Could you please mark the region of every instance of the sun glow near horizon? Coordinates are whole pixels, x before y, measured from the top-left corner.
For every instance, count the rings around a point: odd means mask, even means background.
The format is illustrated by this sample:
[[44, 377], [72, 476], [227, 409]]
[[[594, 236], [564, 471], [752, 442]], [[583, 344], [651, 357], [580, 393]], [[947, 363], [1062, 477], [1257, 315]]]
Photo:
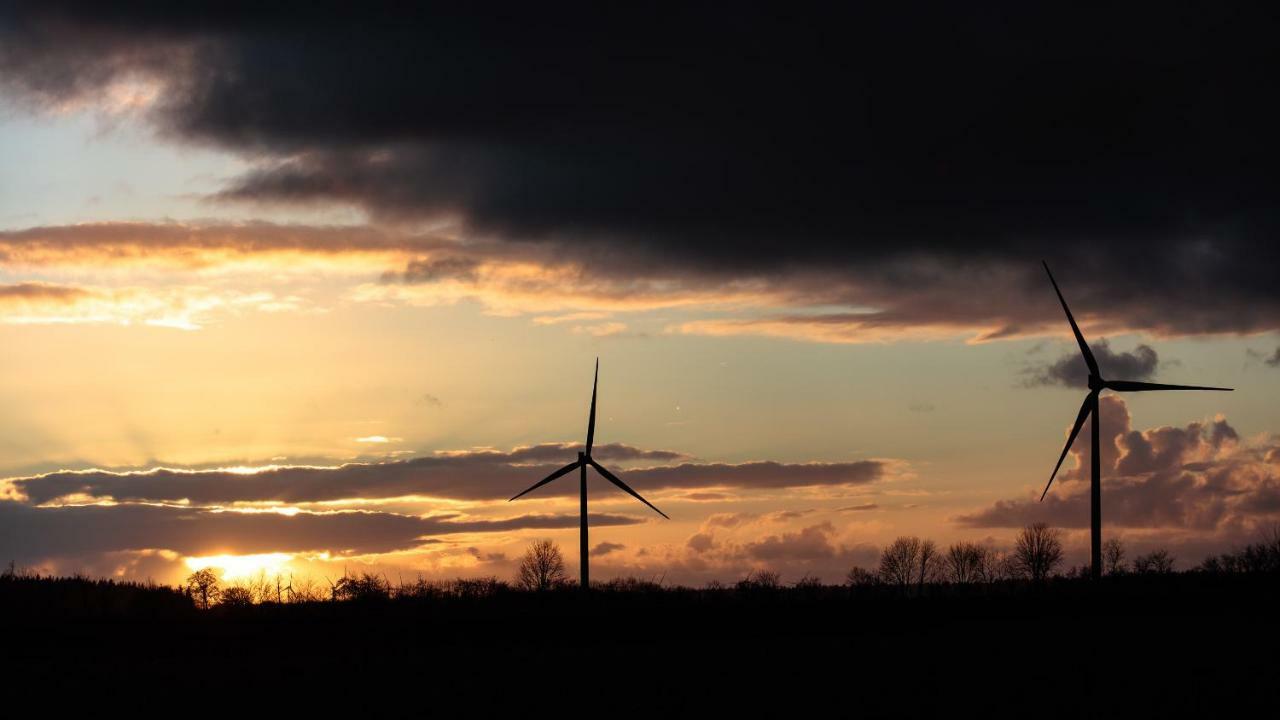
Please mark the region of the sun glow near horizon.
[[222, 580], [229, 581], [251, 577], [258, 574], [279, 575], [288, 570], [288, 563], [295, 558], [289, 553], [276, 552], [270, 553], [239, 555], [224, 554], [220, 555], [185, 557], [184, 564], [193, 572], [209, 568], [219, 570]]

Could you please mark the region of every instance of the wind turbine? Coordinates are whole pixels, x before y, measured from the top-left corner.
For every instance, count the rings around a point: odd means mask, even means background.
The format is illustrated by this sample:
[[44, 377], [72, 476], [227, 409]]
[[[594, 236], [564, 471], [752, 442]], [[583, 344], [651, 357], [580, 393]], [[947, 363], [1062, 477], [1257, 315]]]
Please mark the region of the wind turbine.
[[1065, 446], [1040, 500], [1044, 499], [1059, 469], [1086, 419], [1091, 417], [1091, 562], [1090, 567], [1092, 579], [1101, 578], [1101, 502], [1100, 467], [1099, 394], [1104, 389], [1120, 392], [1135, 392], [1175, 390], [1231, 391], [1231, 388], [1161, 384], [1144, 382], [1102, 379], [1099, 367], [1074, 318], [1046, 262], [1044, 266], [1068, 320], [1090, 373], [1088, 380], [1089, 393], [1084, 400]]
[[591, 455], [594, 440], [599, 361], [597, 357], [596, 362], [585, 449], [579, 452], [577, 460], [557, 470], [542, 480], [509, 499], [512, 501], [577, 469], [580, 471], [580, 561], [581, 587], [584, 591], [589, 589], [589, 567], [587, 489], [587, 467], [591, 466], [603, 477], [665, 518], [670, 520], [668, 516], [644, 498], [607, 469], [595, 461]]

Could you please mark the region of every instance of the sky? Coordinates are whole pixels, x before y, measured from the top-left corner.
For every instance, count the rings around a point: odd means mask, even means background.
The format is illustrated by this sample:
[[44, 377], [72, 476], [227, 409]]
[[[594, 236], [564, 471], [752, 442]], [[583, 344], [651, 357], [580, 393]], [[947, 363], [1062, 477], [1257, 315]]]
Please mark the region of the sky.
[[901, 534], [1006, 547], [1024, 524], [1043, 521], [1063, 530], [1069, 564], [1088, 554], [1087, 447], [1074, 448], [1048, 497], [1037, 501], [1086, 392], [1086, 371], [1041, 263], [1047, 261], [1109, 378], [1235, 387], [1234, 393], [1103, 394], [1103, 531], [1138, 553], [1167, 547], [1184, 567], [1247, 542], [1280, 520], [1280, 301], [1277, 247], [1274, 14], [1169, 8], [1113, 10], [930, 6], [898, 12], [847, 8], [534, 6], [478, 15], [460, 7], [407, 12], [394, 6], [17, 2], [0, 9], [0, 559], [27, 568], [177, 583], [196, 568], [215, 567], [229, 579], [255, 573], [509, 578], [531, 540], [555, 539], [576, 571], [578, 514], [572, 476], [509, 503], [507, 499], [573, 459], [584, 441], [594, 362], [600, 363], [596, 458], [671, 517], [666, 521], [595, 475], [590, 479], [592, 578], [634, 576], [695, 585], [763, 570], [836, 582]]

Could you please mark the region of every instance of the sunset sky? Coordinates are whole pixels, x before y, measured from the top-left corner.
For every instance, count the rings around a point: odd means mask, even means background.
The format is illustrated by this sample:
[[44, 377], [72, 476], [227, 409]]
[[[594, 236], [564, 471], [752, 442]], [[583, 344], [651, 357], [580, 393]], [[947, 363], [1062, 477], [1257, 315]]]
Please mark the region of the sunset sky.
[[506, 499], [572, 459], [585, 436], [593, 364], [601, 360], [597, 458], [672, 517], [665, 521], [596, 476], [591, 481], [593, 578], [635, 575], [688, 584], [736, 580], [756, 567], [836, 582], [900, 534], [1007, 546], [1020, 526], [1042, 519], [1066, 531], [1069, 564], [1087, 559], [1087, 457], [1074, 453], [1049, 498], [1036, 503], [1085, 392], [1083, 364], [1040, 262], [1048, 261], [1107, 374], [1117, 378], [1236, 387], [1236, 392], [1103, 395], [1104, 537], [1123, 537], [1133, 553], [1166, 546], [1184, 567], [1249, 540], [1280, 519], [1280, 258], [1273, 22], [1181, 15], [937, 9], [894, 16], [831, 9], [774, 16], [694, 4], [672, 13], [598, 5], [474, 17], [456, 9], [407, 17], [369, 2], [349, 10], [139, 5], [16, 2], [0, 10], [0, 479], [0, 561], [43, 570], [178, 582], [195, 568], [321, 576], [373, 569], [393, 577], [510, 576], [529, 541], [552, 537], [577, 566], [577, 484], [571, 476], [510, 504]]

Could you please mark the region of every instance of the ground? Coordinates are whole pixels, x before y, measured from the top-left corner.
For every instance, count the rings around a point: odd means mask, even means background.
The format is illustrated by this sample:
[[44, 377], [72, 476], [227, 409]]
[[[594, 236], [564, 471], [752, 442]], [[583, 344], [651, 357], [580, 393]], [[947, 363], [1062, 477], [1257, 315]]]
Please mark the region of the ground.
[[573, 590], [542, 595], [508, 592], [486, 597], [254, 606], [199, 611], [176, 601], [135, 602], [111, 608], [57, 607], [45, 598], [4, 594], [5, 676], [11, 687], [36, 695], [162, 712], [220, 708], [356, 710], [374, 714], [440, 714], [457, 707], [468, 713], [691, 714], [934, 716], [960, 713], [1084, 717], [1212, 716], [1230, 712], [1270, 713], [1280, 698], [1277, 606], [1280, 584], [1270, 578], [1174, 576], [1106, 582], [1058, 581], [1042, 587], [1015, 585], [975, 589], [931, 588], [905, 596], [895, 590], [834, 588], [763, 590], [596, 592], [585, 598]]

